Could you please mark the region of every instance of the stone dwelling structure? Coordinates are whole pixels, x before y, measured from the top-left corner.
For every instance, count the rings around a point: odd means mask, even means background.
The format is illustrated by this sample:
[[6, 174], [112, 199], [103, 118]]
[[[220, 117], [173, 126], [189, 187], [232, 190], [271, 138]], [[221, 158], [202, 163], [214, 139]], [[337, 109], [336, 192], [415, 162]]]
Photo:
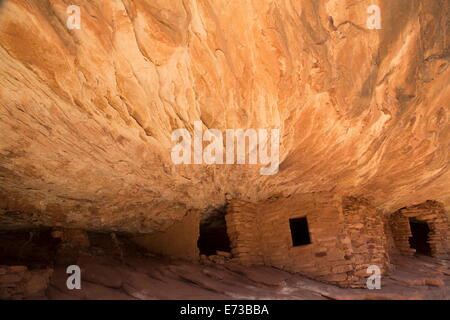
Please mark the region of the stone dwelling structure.
[[421, 204], [400, 209], [390, 216], [389, 226], [391, 226], [391, 230], [394, 243], [393, 250], [398, 253], [405, 255], [412, 255], [418, 251], [421, 253], [431, 255], [439, 258], [447, 256], [449, 248], [448, 225], [448, 219], [445, 213], [445, 209], [439, 202], [433, 201], [427, 201]]
[[[448, 252], [448, 220], [443, 206], [434, 200], [399, 210], [385, 217], [364, 197], [339, 196], [326, 192], [318, 192], [297, 195], [286, 198], [276, 198], [257, 203], [253, 203], [237, 200], [230, 200], [224, 213], [225, 221], [223, 233], [216, 229], [217, 237], [228, 237], [230, 251], [234, 260], [245, 265], [264, 265], [302, 274], [312, 278], [346, 287], [365, 287], [368, 275], [367, 268], [372, 265], [378, 266], [383, 274], [393, 269], [390, 260], [391, 255], [396, 253], [410, 255], [416, 252], [443, 258]], [[160, 254], [166, 254], [198, 261], [201, 251], [197, 245], [197, 240], [202, 238], [201, 216], [198, 211], [189, 211], [185, 219], [164, 232], [137, 238], [139, 243]]]
[[239, 201], [232, 201], [226, 218], [229, 236], [232, 244], [232, 252], [243, 264], [263, 264], [294, 272], [298, 272], [316, 279], [344, 286], [358, 286], [366, 281], [368, 265], [378, 265], [383, 273], [391, 267], [387, 250], [387, 244], [382, 216], [378, 214], [373, 206], [364, 198], [346, 197], [341, 199], [330, 193], [308, 193], [289, 198], [269, 200], [255, 205]]

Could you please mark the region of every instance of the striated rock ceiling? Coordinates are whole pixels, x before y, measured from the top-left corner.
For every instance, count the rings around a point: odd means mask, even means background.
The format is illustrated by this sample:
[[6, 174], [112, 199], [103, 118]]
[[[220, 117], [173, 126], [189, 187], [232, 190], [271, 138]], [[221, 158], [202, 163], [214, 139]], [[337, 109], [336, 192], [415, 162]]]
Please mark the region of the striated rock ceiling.
[[[37, 224], [138, 232], [160, 231], [185, 215], [187, 209], [222, 205], [227, 197], [255, 201], [274, 196], [320, 191], [332, 191], [338, 194], [358, 194], [370, 197], [381, 210], [388, 212], [429, 199], [441, 201], [450, 209], [450, 67], [450, 0], [440, 0], [74, 0], [4, 0], [0, 12], [0, 209], [0, 225]], [[172, 130], [191, 127], [200, 119], [205, 127], [218, 129], [281, 128], [280, 171], [274, 176], [259, 175], [260, 165], [174, 165], [170, 159]], [[66, 27], [67, 7], [73, 3], [81, 7], [81, 29], [70, 30]], [[381, 7], [382, 29], [367, 29], [368, 7], [374, 3]]]

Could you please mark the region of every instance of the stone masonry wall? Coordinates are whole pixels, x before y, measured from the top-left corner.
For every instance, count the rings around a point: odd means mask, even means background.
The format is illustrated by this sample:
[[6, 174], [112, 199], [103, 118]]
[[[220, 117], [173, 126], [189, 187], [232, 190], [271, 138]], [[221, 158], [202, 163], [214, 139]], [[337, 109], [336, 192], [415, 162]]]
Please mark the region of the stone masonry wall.
[[395, 243], [393, 231], [391, 225], [391, 219], [390, 215], [385, 214], [383, 215], [384, 233], [386, 237], [386, 248], [388, 252], [389, 256], [396, 255], [400, 253]]
[[358, 283], [365, 282], [368, 275], [367, 268], [372, 265], [378, 266], [383, 274], [392, 269], [390, 262], [387, 237], [382, 214], [376, 210], [367, 199], [360, 197], [344, 197], [342, 201], [342, 207], [346, 232], [351, 240], [351, 249], [352, 253], [351, 260], [353, 263], [353, 282]]
[[259, 222], [257, 209], [254, 204], [243, 201], [233, 200], [228, 203], [226, 217], [227, 231], [231, 246], [231, 253], [238, 259], [241, 264], [248, 265], [262, 264], [264, 263], [261, 245], [262, 238], [259, 233]]
[[[263, 238], [264, 247], [263, 252], [266, 264], [289, 271], [298, 272], [316, 279], [343, 285], [348, 281], [348, 272], [352, 270], [352, 264], [350, 257], [349, 244], [350, 240], [344, 231], [340, 201], [331, 194], [327, 193], [310, 193], [284, 199], [276, 199], [260, 204], [260, 233]], [[310, 234], [311, 244], [293, 247], [290, 228], [288, 219], [306, 217]]]
[[53, 269], [34, 270], [32, 271], [28, 270], [26, 266], [0, 266], [0, 300], [11, 300], [34, 299], [39, 299], [43, 297], [49, 283], [49, 279], [53, 272]]
[[448, 219], [443, 205], [436, 201], [426, 201], [426, 202], [416, 205], [400, 209], [392, 214], [390, 218], [390, 226], [397, 251], [401, 254], [406, 255], [412, 255], [415, 253], [415, 249], [410, 248], [409, 239], [412, 235], [410, 229], [409, 218], [414, 218], [428, 223], [430, 230], [428, 242], [430, 245], [432, 256], [439, 257], [446, 257], [449, 252], [448, 242], [449, 240], [449, 234]]
[[[278, 198], [259, 203], [255, 205], [240, 201], [231, 203], [229, 212], [227, 216], [227, 222], [234, 255], [241, 263], [250, 264], [263, 264], [298, 273], [320, 280], [344, 286], [360, 287], [365, 285], [367, 266], [374, 264], [379, 265], [383, 272], [390, 263], [386, 252], [382, 218], [377, 216], [375, 209], [369, 205], [368, 201], [354, 198], [342, 199], [331, 193], [321, 192], [297, 195], [289, 198]], [[289, 219], [307, 217], [311, 243], [293, 247]], [[368, 254], [364, 255], [363, 250], [368, 250]]]

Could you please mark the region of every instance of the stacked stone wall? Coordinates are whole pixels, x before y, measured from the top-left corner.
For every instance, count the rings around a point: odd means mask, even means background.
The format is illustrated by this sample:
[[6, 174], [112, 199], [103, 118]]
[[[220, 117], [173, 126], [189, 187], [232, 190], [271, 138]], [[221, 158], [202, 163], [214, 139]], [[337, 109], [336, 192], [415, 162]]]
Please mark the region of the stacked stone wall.
[[258, 214], [256, 205], [248, 202], [233, 200], [228, 203], [226, 216], [227, 232], [231, 245], [231, 253], [241, 264], [248, 265], [264, 264], [262, 248], [265, 244], [262, 243], [264, 237], [260, 234]]
[[44, 297], [49, 284], [49, 279], [53, 272], [52, 269], [35, 270], [31, 271], [25, 266], [0, 266], [0, 300], [11, 300], [34, 299], [40, 299]]
[[[344, 286], [360, 287], [365, 285], [368, 265], [378, 265], [383, 272], [390, 266], [386, 245], [386, 240], [384, 232], [384, 224], [381, 216], [369, 203], [366, 199], [352, 198], [343, 198], [327, 192], [319, 192], [297, 195], [287, 198], [277, 198], [254, 204], [241, 201], [231, 201], [227, 215], [227, 223], [233, 254], [242, 264], [263, 264], [293, 272], [297, 272], [312, 278]], [[298, 246], [293, 246], [289, 220], [306, 217], [308, 226], [311, 243]]]
[[448, 256], [449, 250], [449, 231], [448, 218], [446, 214], [444, 206], [440, 203], [436, 201], [426, 201], [426, 202], [416, 205], [400, 209], [392, 214], [390, 218], [390, 224], [396, 248], [401, 255], [411, 255], [415, 254], [416, 250], [410, 247], [409, 238], [412, 237], [409, 220], [411, 217], [427, 223], [430, 229], [430, 233], [428, 235], [428, 242], [430, 246], [432, 256], [439, 257], [444, 257]]

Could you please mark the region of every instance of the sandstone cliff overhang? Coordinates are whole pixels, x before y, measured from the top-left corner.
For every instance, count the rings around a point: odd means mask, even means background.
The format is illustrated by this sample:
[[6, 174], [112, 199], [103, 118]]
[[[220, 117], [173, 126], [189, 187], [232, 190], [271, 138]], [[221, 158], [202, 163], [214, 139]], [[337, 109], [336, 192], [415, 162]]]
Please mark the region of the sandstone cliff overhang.
[[[382, 29], [368, 30], [365, 26], [371, 1], [201, 1], [185, 0], [137, 1], [88, 1], [81, 4], [81, 29], [69, 30], [66, 25], [67, 4], [64, 0], [46, 1], [7, 0], [0, 6], [0, 224], [4, 229], [40, 225], [99, 230], [149, 232], [165, 230], [184, 217], [191, 210], [223, 205], [227, 194], [236, 199], [257, 202], [278, 195], [286, 196], [311, 192], [331, 192], [344, 195], [361, 194], [371, 199], [377, 208], [387, 213], [428, 200], [440, 201], [450, 208], [450, 133], [449, 2], [432, 0], [380, 0]], [[257, 165], [174, 165], [170, 158], [172, 131], [181, 128], [192, 130], [194, 121], [202, 121], [205, 128], [277, 128], [281, 129], [280, 170], [275, 176], [261, 176]]]

